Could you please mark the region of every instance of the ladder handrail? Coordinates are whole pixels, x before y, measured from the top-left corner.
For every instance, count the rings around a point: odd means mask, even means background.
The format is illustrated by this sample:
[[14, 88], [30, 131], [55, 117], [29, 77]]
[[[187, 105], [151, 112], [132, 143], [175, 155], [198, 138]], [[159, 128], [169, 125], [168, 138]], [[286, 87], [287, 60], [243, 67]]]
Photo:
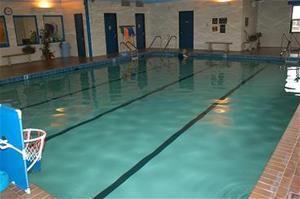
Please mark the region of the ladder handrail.
[[293, 37], [294, 39], [298, 45], [297, 51], [298, 55], [298, 60], [300, 57], [300, 44], [298, 40], [293, 33], [289, 34], [291, 35], [291, 41]]
[[297, 39], [293, 33], [291, 33], [291, 41], [293, 37], [294, 41], [295, 40], [298, 46], [297, 50], [298, 56], [298, 60], [300, 57], [300, 43], [298, 39]]
[[[297, 50], [298, 58], [300, 58], [300, 43], [298, 39], [297, 39], [293, 33], [290, 33], [289, 35], [289, 39], [286, 33], [283, 33], [281, 37], [281, 51], [280, 55], [283, 56], [284, 54], [286, 58], [290, 56], [292, 52], [292, 41], [294, 40], [296, 43], [298, 47]], [[287, 42], [287, 46], [286, 47], [282, 46], [284, 45], [284, 40], [288, 41]]]
[[[285, 33], [283, 33], [281, 37], [281, 51], [280, 55], [283, 56], [284, 54], [288, 57], [290, 54], [291, 49], [290, 48], [291, 41]], [[287, 46], [286, 47], [282, 46], [284, 45], [284, 40], [288, 41], [287, 42]]]
[[296, 42], [299, 48], [300, 48], [300, 43], [298, 39], [297, 39], [293, 33], [291, 33], [291, 38], [295, 38], [294, 39]]
[[120, 46], [124, 45], [129, 51], [133, 51], [129, 46], [127, 43], [126, 41], [126, 44], [123, 40], [121, 43], [120, 41]]
[[283, 50], [283, 45], [284, 39], [287, 40], [287, 41], [289, 45], [290, 41], [286, 34], [284, 32], [281, 37], [281, 50]]
[[162, 37], [160, 36], [155, 36], [152, 41], [149, 47], [150, 48], [152, 48], [153, 45], [157, 39], [160, 39], [160, 48], [162, 48]]
[[171, 41], [173, 38], [177, 40], [177, 36], [175, 35], [171, 35], [173, 36], [170, 36], [168, 40], [166, 45], [165, 46], [163, 50], [165, 51], [169, 45]]
[[126, 41], [127, 46], [129, 43], [131, 47], [132, 46], [134, 49], [132, 50], [137, 50], [137, 48], [132, 42], [128, 41]]

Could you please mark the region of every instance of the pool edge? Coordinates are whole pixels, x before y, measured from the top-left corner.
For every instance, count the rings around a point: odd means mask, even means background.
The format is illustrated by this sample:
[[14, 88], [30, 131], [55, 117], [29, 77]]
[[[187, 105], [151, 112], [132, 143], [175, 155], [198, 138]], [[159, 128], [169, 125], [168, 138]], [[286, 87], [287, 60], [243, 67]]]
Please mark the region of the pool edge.
[[46, 191], [42, 189], [38, 186], [31, 183], [30, 184], [31, 193], [29, 194], [26, 193], [20, 189], [15, 186], [16, 185], [10, 184], [9, 186], [4, 192], [0, 193], [0, 198], [3, 199], [31, 199], [35, 198], [44, 199], [55, 199], [55, 197]]
[[292, 198], [291, 194], [300, 195], [300, 129], [300, 103], [298, 106], [283, 135], [280, 140], [260, 177], [250, 195], [249, 198], [251, 199], [278, 198]]
[[[130, 57], [126, 54], [120, 55], [113, 58], [108, 58], [98, 61], [93, 61], [93, 62], [77, 64], [64, 67], [65, 68], [52, 69], [38, 72], [34, 72], [23, 75], [13, 76], [8, 78], [0, 79], [0, 86], [1, 86], [17, 82], [26, 81], [32, 79], [51, 76], [63, 73], [69, 73], [77, 70], [91, 68], [96, 67], [103, 67], [105, 64], [118, 63], [126, 61], [130, 61]], [[269, 62], [284, 63], [284, 59], [280, 56], [262, 55], [250, 55], [232, 54], [228, 54], [220, 52], [192, 52], [191, 57], [199, 58], [212, 59], [222, 59], [232, 61], [244, 61], [242, 60], [265, 62]], [[178, 55], [178, 51], [164, 51], [155, 50], [151, 51], [139, 52], [139, 57], [146, 56], [157, 56], [174, 57]]]

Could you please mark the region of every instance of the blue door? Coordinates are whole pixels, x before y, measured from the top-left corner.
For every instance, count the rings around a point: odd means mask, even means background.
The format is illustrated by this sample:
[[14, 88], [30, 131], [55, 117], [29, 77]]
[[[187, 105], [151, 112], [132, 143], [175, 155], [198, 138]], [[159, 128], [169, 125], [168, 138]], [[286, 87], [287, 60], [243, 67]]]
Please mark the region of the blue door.
[[75, 14], [74, 16], [75, 22], [76, 36], [78, 52], [78, 56], [81, 57], [86, 57], [85, 40], [84, 33], [83, 22], [83, 18], [82, 14]]
[[145, 18], [144, 14], [137, 14], [135, 15], [136, 23], [136, 36], [137, 48], [140, 49], [145, 49]]
[[193, 11], [181, 11], [183, 12], [179, 12], [179, 45], [180, 49], [193, 49], [194, 47], [194, 22]]
[[117, 21], [116, 14], [114, 13], [105, 13], [104, 16], [105, 25], [106, 43], [106, 50], [108, 55], [110, 54], [114, 54], [118, 53], [118, 42], [117, 25]]

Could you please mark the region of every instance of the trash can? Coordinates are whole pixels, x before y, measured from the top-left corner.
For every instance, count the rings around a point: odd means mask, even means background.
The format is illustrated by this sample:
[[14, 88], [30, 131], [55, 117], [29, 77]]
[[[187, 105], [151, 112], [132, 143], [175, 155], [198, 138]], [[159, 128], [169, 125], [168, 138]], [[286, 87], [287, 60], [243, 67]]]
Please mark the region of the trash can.
[[60, 47], [61, 53], [61, 57], [70, 57], [70, 44], [69, 43], [64, 41], [65, 42], [61, 42]]

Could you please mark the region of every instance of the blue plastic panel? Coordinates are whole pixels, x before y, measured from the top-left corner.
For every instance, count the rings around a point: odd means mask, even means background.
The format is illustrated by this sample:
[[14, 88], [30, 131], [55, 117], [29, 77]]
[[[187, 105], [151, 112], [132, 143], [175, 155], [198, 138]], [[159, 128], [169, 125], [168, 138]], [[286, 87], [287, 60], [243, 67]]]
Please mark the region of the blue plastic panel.
[[[16, 186], [25, 191], [29, 189], [29, 184], [28, 180], [26, 163], [21, 154], [12, 149], [8, 148], [10, 149], [0, 150], [0, 170], [5, 171], [8, 175], [11, 181], [15, 182]], [[0, 138], [3, 139], [3, 138], [7, 139], [10, 144], [21, 150], [24, 150], [24, 145], [22, 127], [21, 116], [21, 112], [11, 108], [4, 106], [0, 104]]]

